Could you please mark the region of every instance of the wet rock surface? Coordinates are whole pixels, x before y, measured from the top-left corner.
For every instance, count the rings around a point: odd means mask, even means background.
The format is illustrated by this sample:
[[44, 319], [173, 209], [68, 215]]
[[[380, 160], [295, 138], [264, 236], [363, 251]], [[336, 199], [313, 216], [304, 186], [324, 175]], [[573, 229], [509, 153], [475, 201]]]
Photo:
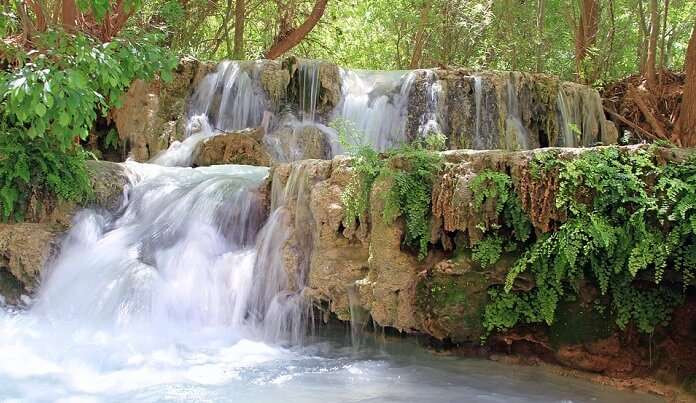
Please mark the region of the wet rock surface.
[[224, 164], [233, 164], [263, 166], [269, 166], [271, 162], [271, 158], [263, 142], [263, 128], [220, 134], [205, 140], [199, 144], [198, 148], [195, 153], [194, 166], [206, 166]]

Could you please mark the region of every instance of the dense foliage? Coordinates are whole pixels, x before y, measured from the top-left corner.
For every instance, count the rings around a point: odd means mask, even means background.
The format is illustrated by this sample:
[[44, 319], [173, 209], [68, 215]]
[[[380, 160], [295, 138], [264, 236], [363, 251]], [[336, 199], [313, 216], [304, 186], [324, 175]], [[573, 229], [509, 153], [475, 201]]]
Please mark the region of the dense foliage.
[[473, 242], [472, 253], [472, 258], [484, 267], [489, 266], [497, 262], [504, 251], [509, 252], [517, 250], [519, 246], [528, 240], [533, 229], [530, 222], [522, 209], [519, 199], [512, 190], [512, 180], [507, 174], [495, 171], [486, 170], [477, 175], [471, 182], [470, 187], [474, 197], [473, 204], [473, 210], [481, 213], [485, 203], [493, 204], [496, 214], [502, 218], [495, 223], [481, 222], [476, 226], [486, 235], [483, 239]]
[[[640, 150], [633, 153], [622, 152], [617, 148], [609, 148], [587, 153], [575, 159], [564, 161], [539, 153], [531, 169], [544, 174], [558, 175], [560, 182], [556, 196], [556, 207], [565, 211], [568, 219], [555, 230], [539, 236], [529, 245], [508, 273], [505, 286], [490, 291], [491, 303], [485, 310], [484, 323], [488, 331], [508, 329], [520, 323], [553, 323], [558, 305], [563, 299], [574, 298], [582, 285], [596, 287], [598, 291], [596, 306], [600, 308], [608, 306], [616, 324], [622, 329], [634, 322], [642, 332], [652, 332], [656, 326], [667, 324], [672, 308], [680, 301], [681, 293], [666, 281], [681, 283], [685, 287], [693, 285], [696, 254], [696, 160], [692, 158], [684, 162], [658, 165], [650, 151]], [[523, 273], [530, 273], [536, 286], [530, 291], [515, 290], [516, 279]], [[519, 197], [508, 189], [501, 189], [510, 199]]]
[[3, 219], [21, 219], [29, 199], [35, 193], [54, 194], [64, 199], [82, 201], [90, 197], [90, 187], [84, 164], [85, 154], [79, 143], [87, 138], [99, 116], [107, 116], [111, 108], [119, 105], [121, 95], [135, 78], [151, 79], [156, 73], [167, 79], [176, 62], [175, 58], [156, 44], [156, 38], [147, 35], [137, 39], [116, 38], [105, 44], [85, 34], [70, 34], [60, 31], [48, 31], [33, 38], [36, 49], [28, 51], [15, 47], [12, 52], [14, 69], [0, 70], [0, 152], [0, 199]]
[[[645, 0], [596, 1], [596, 33], [587, 45], [586, 56], [576, 64], [575, 55], [582, 2], [565, 0], [538, 0], [531, 2], [508, 0], [399, 0], [393, 1], [352, 0], [348, 1], [330, 1], [320, 22], [292, 52], [302, 57], [324, 58], [348, 67], [375, 69], [397, 69], [443, 65], [460, 65], [474, 68], [549, 72], [565, 79], [578, 79], [594, 82], [605, 82], [643, 71], [650, 28], [649, 2]], [[137, 16], [138, 25], [159, 24], [168, 27], [171, 47], [207, 60], [234, 57], [233, 38], [237, 24], [234, 15], [238, 1], [223, 2], [158, 0], [146, 3], [142, 13]], [[315, 4], [315, 0], [281, 0], [277, 1], [245, 1], [243, 57], [247, 59], [259, 59], [288, 26], [299, 25]], [[686, 47], [696, 14], [696, 4], [688, 0], [658, 1], [659, 47], [658, 64], [678, 70], [683, 65]]]

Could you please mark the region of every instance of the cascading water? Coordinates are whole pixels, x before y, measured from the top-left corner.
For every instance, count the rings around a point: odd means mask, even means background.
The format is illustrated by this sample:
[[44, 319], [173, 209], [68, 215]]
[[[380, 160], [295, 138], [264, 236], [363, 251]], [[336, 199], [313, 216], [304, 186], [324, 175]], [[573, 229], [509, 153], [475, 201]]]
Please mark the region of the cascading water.
[[[475, 123], [474, 142], [478, 141], [481, 137], [481, 122], [482, 116], [481, 112], [483, 107], [482, 102], [483, 95], [482, 80], [481, 76], [474, 76], [474, 85], [475, 107]], [[479, 145], [475, 143], [475, 146]]]
[[319, 77], [319, 62], [315, 61], [305, 61], [299, 65], [298, 69], [299, 83], [299, 102], [300, 112], [303, 122], [314, 122], [317, 120], [316, 111], [320, 86]]
[[441, 110], [441, 99], [443, 90], [436, 74], [430, 70], [422, 70], [425, 75], [425, 109], [419, 120], [418, 134], [420, 138], [424, 138], [429, 135], [434, 134], [443, 134], [443, 122]]
[[520, 149], [529, 149], [529, 134], [527, 129], [522, 123], [520, 118], [519, 99], [517, 92], [517, 78], [515, 73], [511, 73], [511, 77], [506, 82], [507, 97], [506, 98], [507, 114], [505, 118], [505, 125], [506, 137], [508, 144], [513, 144]]
[[169, 166], [190, 166], [194, 155], [194, 151], [200, 142], [219, 133], [258, 127], [264, 123], [264, 116], [269, 108], [267, 97], [260, 83], [260, 78], [262, 62], [246, 62], [224, 61], [218, 65], [216, 71], [205, 76], [195, 89], [188, 103], [188, 121], [185, 132], [186, 138], [181, 142], [176, 142], [167, 150], [154, 157], [151, 162], [155, 164]]
[[406, 131], [408, 116], [408, 97], [415, 79], [415, 72], [376, 72], [341, 70], [342, 84], [342, 100], [334, 113], [334, 118], [340, 118], [350, 121], [358, 130], [366, 135], [368, 143], [380, 151], [384, 151], [407, 142]]
[[565, 89], [560, 88], [557, 100], [557, 105], [560, 129], [560, 136], [557, 142], [559, 146], [571, 147], [579, 143], [581, 139], [578, 139], [578, 134], [581, 134], [580, 129], [582, 123], [581, 111], [577, 108], [573, 108], [573, 105], [569, 102], [567, 93]]

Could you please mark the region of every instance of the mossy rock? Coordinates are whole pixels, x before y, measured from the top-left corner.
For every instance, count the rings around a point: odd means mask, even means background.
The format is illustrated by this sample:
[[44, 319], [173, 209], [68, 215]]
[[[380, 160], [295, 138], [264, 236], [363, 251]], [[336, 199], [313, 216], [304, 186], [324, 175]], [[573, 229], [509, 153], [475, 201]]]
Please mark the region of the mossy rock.
[[467, 258], [448, 260], [445, 265], [441, 265], [432, 273], [418, 284], [417, 295], [417, 303], [420, 309], [425, 315], [427, 321], [433, 333], [445, 336], [456, 342], [467, 341], [478, 341], [483, 333], [482, 320], [482, 311], [487, 301], [487, 290], [489, 281], [486, 274], [475, 270], [476, 265], [472, 265]]

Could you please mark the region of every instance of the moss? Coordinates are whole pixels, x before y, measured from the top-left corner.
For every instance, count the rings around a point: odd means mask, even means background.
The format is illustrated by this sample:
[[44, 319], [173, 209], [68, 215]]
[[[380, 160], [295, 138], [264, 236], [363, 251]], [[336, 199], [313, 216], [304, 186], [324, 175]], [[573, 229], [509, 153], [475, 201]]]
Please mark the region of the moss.
[[473, 271], [468, 271], [462, 274], [435, 274], [419, 283], [417, 291], [417, 302], [419, 306], [425, 313], [429, 320], [434, 323], [455, 341], [461, 341], [465, 340], [474, 341], [479, 339], [482, 332], [482, 311], [487, 301], [487, 292], [488, 281], [485, 274]]
[[555, 346], [581, 344], [589, 343], [609, 337], [615, 330], [614, 321], [599, 312], [591, 306], [584, 306], [578, 302], [572, 301], [566, 301], [559, 304], [556, 313], [556, 317], [554, 322], [549, 329], [549, 336], [551, 343]]

